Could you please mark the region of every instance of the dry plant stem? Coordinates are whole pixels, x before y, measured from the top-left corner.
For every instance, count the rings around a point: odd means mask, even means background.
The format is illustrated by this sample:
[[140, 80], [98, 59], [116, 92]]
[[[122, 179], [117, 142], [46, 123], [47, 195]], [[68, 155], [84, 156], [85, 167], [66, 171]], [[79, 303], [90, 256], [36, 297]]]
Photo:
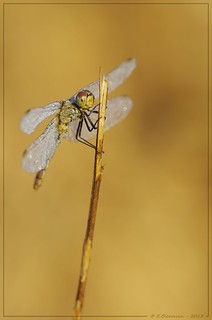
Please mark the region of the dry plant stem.
[[102, 164], [103, 146], [104, 130], [104, 126], [106, 110], [107, 97], [108, 87], [108, 82], [103, 76], [100, 80], [100, 102], [98, 116], [99, 120], [98, 123], [96, 145], [93, 180], [91, 196], [89, 212], [86, 233], [84, 241], [83, 248], [81, 263], [81, 267], [77, 293], [75, 302], [73, 319], [80, 319], [81, 317], [84, 300], [87, 278], [90, 260], [91, 254], [91, 250], [93, 242], [95, 222], [96, 221], [97, 207], [98, 202], [101, 179], [103, 168]]

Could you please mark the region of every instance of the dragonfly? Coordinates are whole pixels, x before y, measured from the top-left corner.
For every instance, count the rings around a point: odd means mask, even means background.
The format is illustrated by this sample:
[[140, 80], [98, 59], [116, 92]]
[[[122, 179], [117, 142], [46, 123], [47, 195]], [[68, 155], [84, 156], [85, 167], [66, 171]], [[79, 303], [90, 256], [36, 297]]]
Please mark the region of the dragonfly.
[[[23, 169], [27, 172], [36, 174], [33, 187], [37, 190], [42, 184], [47, 167], [57, 148], [64, 139], [74, 142], [78, 141], [90, 147], [95, 149], [95, 147], [89, 140], [95, 136], [97, 131], [98, 115], [98, 110], [99, 104], [94, 101], [99, 99], [99, 81], [98, 79], [80, 90], [67, 100], [61, 101], [56, 101], [41, 107], [29, 109], [22, 118], [20, 125], [21, 130], [27, 134], [31, 134], [45, 118], [55, 115], [49, 123], [44, 131], [24, 152], [22, 162]], [[105, 130], [109, 129], [127, 116], [133, 105], [131, 98], [127, 96], [118, 96], [107, 101], [106, 117], [105, 122]], [[108, 93], [112, 92], [128, 78], [136, 67], [136, 59], [132, 58], [123, 62], [105, 76], [108, 81]]]

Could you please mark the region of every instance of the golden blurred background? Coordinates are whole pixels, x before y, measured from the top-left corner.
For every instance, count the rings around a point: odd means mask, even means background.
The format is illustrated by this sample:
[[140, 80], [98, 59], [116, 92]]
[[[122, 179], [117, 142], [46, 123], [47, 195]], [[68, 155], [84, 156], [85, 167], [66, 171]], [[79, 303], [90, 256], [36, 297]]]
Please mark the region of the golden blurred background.
[[30, 137], [19, 130], [20, 119], [27, 109], [70, 97], [79, 89], [98, 78], [100, 65], [106, 73], [130, 57], [136, 57], [138, 65], [131, 77], [111, 95], [129, 94], [134, 102], [134, 107], [128, 118], [105, 134], [104, 161], [105, 167], [100, 195], [92, 256], [83, 314], [93, 316], [134, 316], [164, 314], [189, 316], [193, 314], [206, 316], [208, 309], [208, 280], [207, 145], [208, 102], [207, 63], [208, 47], [207, 29], [208, 6], [203, 4], [46, 4], [9, 4], [4, 6], [4, 49], [5, 65], [4, 92], [5, 96], [4, 113], [4, 176], [5, 215], [4, 244], [5, 250], [4, 291], [5, 315], [26, 316], [71, 316], [76, 293], [82, 248], [88, 214], [94, 155], [93, 151], [81, 144], [65, 142], [59, 147], [49, 166], [42, 188], [37, 192], [32, 189], [34, 175], [25, 173], [21, 165], [22, 153], [44, 129], [49, 120], [45, 121]]

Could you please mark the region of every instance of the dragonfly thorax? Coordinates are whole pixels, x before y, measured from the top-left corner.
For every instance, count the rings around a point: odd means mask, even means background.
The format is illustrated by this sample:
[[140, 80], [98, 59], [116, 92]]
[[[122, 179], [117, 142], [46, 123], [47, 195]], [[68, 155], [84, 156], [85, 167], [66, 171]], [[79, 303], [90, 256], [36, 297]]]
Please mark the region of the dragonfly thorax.
[[82, 113], [78, 107], [74, 104], [68, 100], [62, 102], [60, 110], [58, 114], [58, 130], [59, 134], [66, 133], [68, 129], [68, 124], [72, 121], [74, 121], [78, 119], [82, 116]]
[[71, 121], [76, 120], [81, 116], [81, 112], [77, 106], [69, 101], [69, 100], [63, 102], [59, 113], [59, 118], [62, 123], [66, 123], [66, 124], [70, 122]]

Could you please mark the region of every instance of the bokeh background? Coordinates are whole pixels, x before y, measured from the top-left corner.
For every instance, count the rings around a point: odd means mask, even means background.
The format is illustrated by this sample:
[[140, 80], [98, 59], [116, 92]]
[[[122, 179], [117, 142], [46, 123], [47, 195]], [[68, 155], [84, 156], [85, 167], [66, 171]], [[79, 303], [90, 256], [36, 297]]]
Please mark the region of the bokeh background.
[[134, 107], [128, 118], [105, 134], [104, 174], [102, 183], [91, 264], [83, 314], [93, 316], [127, 316], [161, 314], [182, 315], [201, 314], [206, 315], [208, 308], [208, 267], [207, 160], [207, 129], [208, 113], [207, 104], [208, 6], [203, 4], [113, 4], [9, 4], [4, 7], [5, 101], [4, 109], [5, 175], [5, 226], [4, 230], [5, 262], [5, 292], [4, 297], [5, 315], [58, 316], [71, 315], [77, 288], [82, 248], [88, 214], [94, 155], [93, 151], [83, 145], [66, 141], [60, 146], [51, 162], [41, 189], [37, 192], [32, 189], [34, 175], [23, 172], [21, 165], [22, 153], [28, 146], [44, 129], [49, 120], [45, 121], [31, 136], [24, 135], [19, 128], [20, 119], [27, 109], [70, 97], [83, 86], [97, 79], [100, 65], [105, 73], [130, 57], [136, 57], [138, 64], [134, 74], [112, 95], [129, 94], [134, 102]]

